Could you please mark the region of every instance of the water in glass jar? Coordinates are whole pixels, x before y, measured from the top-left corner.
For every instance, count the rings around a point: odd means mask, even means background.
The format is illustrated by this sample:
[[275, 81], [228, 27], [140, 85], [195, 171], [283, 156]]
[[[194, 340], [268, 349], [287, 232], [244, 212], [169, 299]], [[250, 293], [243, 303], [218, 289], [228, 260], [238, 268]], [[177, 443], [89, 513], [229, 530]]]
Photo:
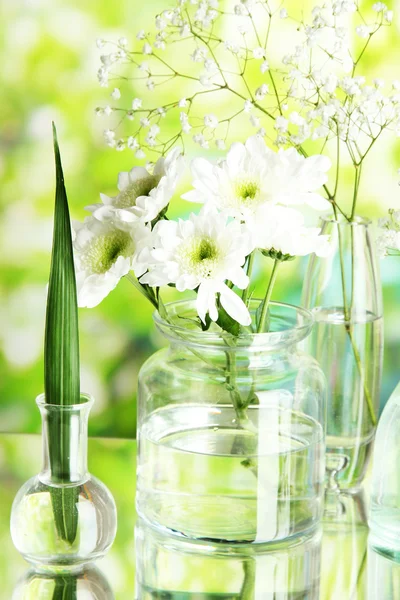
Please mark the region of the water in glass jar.
[[232, 406], [188, 405], [167, 406], [153, 413], [141, 429], [138, 474], [138, 513], [148, 521], [193, 538], [207, 538], [215, 541], [266, 542], [281, 540], [314, 530], [320, 517], [322, 488], [324, 475], [323, 432], [321, 425], [314, 419], [292, 409], [273, 406], [255, 406], [248, 409], [249, 420], [245, 423], [238, 423]]
[[[334, 462], [336, 455], [338, 468], [337, 480], [341, 488], [355, 488], [363, 478], [372, 450], [375, 428], [371, 414], [378, 415], [381, 368], [380, 356], [383, 339], [383, 320], [368, 312], [358, 316], [353, 314], [350, 322], [345, 320], [343, 309], [339, 307], [330, 308], [317, 308], [312, 311], [315, 319], [314, 328], [307, 342], [309, 351], [318, 361], [327, 378], [327, 454], [331, 455], [328, 462]], [[366, 401], [368, 393], [370, 403]]]

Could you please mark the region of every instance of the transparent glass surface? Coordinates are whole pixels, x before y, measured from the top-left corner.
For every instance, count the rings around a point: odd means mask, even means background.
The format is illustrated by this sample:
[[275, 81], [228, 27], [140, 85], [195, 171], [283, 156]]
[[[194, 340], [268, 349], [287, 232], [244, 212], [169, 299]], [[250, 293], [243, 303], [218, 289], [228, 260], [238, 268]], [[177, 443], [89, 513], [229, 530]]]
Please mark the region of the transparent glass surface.
[[[239, 542], [269, 543], [312, 532], [318, 525], [321, 516], [324, 470], [325, 379], [316, 361], [298, 349], [298, 343], [308, 335], [312, 326], [310, 312], [292, 306], [273, 303], [269, 320], [269, 332], [243, 335], [236, 342], [218, 331], [200, 332], [189, 325], [195, 314], [192, 302], [183, 302], [167, 307], [174, 321], [171, 326], [156, 316], [156, 323], [171, 344], [150, 358], [142, 368], [139, 379], [139, 445], [137, 510], [144, 519], [177, 534], [198, 538]], [[252, 310], [260, 304], [254, 300]]]
[[[90, 397], [82, 396], [82, 403], [74, 406], [47, 405], [41, 395], [37, 401], [42, 417], [42, 450], [43, 460], [41, 472], [27, 481], [16, 494], [11, 511], [11, 534], [14, 545], [26, 560], [42, 568], [62, 571], [66, 569], [73, 569], [103, 556], [109, 549], [114, 539], [116, 531], [116, 507], [112, 495], [101, 481], [89, 474], [87, 467], [87, 434], [88, 416], [92, 401]], [[66, 423], [68, 434], [64, 454], [67, 458], [68, 468], [63, 473], [58, 462], [52, 457], [53, 443], [58, 432], [63, 435]]]
[[400, 555], [396, 557], [386, 555], [384, 551], [376, 548], [373, 541], [370, 541], [368, 548], [368, 589], [367, 600], [374, 600], [378, 598], [385, 600], [397, 600], [400, 596]]
[[13, 592], [12, 600], [114, 600], [114, 596], [109, 583], [101, 571], [94, 566], [88, 566], [77, 573], [58, 575], [40, 572], [33, 570], [28, 571], [22, 576]]
[[[140, 521], [136, 530], [137, 568], [137, 597], [146, 600], [157, 598], [167, 598], [173, 600], [211, 600], [236, 599], [251, 600], [257, 598], [278, 598], [282, 600], [318, 600], [320, 584], [321, 532], [316, 532], [312, 538], [298, 538], [290, 544], [284, 543], [277, 544], [266, 551], [257, 546], [204, 545], [174, 538], [153, 529]], [[195, 572], [206, 573], [207, 577], [193, 579], [192, 574]]]
[[[163, 550], [156, 555], [148, 551], [155, 545], [151, 538], [135, 541], [134, 534], [137, 519], [135, 509], [135, 486], [136, 442], [132, 440], [90, 438], [88, 449], [89, 469], [112, 490], [118, 509], [118, 528], [114, 544], [107, 555], [95, 563], [108, 583], [102, 593], [111, 589], [115, 600], [140, 600], [140, 585], [145, 581], [150, 584], [153, 600], [169, 600], [171, 592], [180, 590], [179, 600], [204, 600], [205, 593], [226, 594], [226, 587], [232, 582], [230, 589], [238, 595], [245, 578], [243, 563], [260, 565], [256, 571], [260, 590], [273, 590], [270, 595], [262, 591], [250, 595], [251, 600], [280, 600], [289, 598], [302, 600], [313, 592], [317, 600], [393, 600], [384, 593], [368, 598], [367, 573], [367, 530], [364, 505], [357, 494], [339, 494], [338, 504], [342, 508], [330, 517], [324, 516], [321, 523], [323, 532], [318, 571], [314, 541], [316, 537], [300, 536], [290, 540], [269, 545], [267, 553], [265, 546], [248, 544], [246, 548], [240, 543], [222, 544], [205, 541], [198, 541], [170, 535], [168, 540], [158, 527], [153, 535], [164, 537]], [[25, 600], [49, 600], [48, 589], [28, 586], [30, 581], [55, 580], [59, 575], [40, 572], [35, 575], [13, 545], [9, 530], [9, 519], [13, 497], [29, 473], [39, 470], [41, 459], [41, 438], [36, 435], [0, 434], [0, 600], [10, 600], [25, 581], [31, 593]], [[71, 574], [79, 580], [78, 591], [84, 592], [83, 580], [87, 577], [87, 566], [82, 576], [79, 571]], [[52, 594], [50, 600], [77, 600], [74, 596], [59, 596]], [[168, 560], [177, 567], [167, 572], [166, 564]], [[307, 556], [315, 559], [313, 566], [304, 560]], [[246, 576], [251, 582], [251, 568]], [[319, 580], [319, 597], [315, 591]], [[78, 600], [86, 600], [85, 596], [78, 596]], [[53, 584], [47, 583], [54, 591]]]
[[371, 496], [371, 505], [369, 522], [371, 530], [371, 543], [383, 552], [391, 555], [396, 558], [400, 559], [400, 384], [398, 384], [384, 409], [379, 422], [375, 443]]
[[313, 332], [307, 339], [307, 349], [318, 361], [327, 378], [327, 464], [335, 473], [336, 479], [342, 489], [356, 487], [363, 479], [371, 454], [378, 415], [383, 352], [382, 294], [378, 266], [375, 256], [375, 249], [369, 222], [358, 218], [354, 222], [327, 220], [322, 219], [322, 233], [331, 235], [332, 251], [328, 258], [311, 257], [304, 282], [302, 304], [312, 311], [315, 321]]

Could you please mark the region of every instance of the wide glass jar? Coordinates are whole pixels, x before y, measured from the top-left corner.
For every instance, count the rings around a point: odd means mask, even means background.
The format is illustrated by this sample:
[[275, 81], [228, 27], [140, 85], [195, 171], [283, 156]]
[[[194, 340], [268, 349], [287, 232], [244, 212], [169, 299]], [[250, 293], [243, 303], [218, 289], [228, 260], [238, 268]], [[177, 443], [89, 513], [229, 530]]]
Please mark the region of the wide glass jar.
[[136, 527], [136, 568], [137, 598], [144, 600], [164, 599], [177, 600], [320, 600], [320, 585], [322, 532], [319, 528], [312, 537], [297, 536], [289, 542], [279, 542], [270, 545], [212, 544], [170, 536], [157, 529], [146, 526], [140, 519]]
[[[168, 346], [151, 357], [142, 367], [139, 379], [138, 424], [138, 473], [137, 510], [144, 520], [176, 534], [219, 541], [268, 543], [313, 531], [320, 521], [324, 473], [325, 378], [316, 361], [299, 350], [298, 345], [312, 331], [313, 319], [308, 311], [294, 306], [272, 303], [266, 333], [243, 333], [238, 338], [225, 333], [214, 325], [206, 333], [198, 329], [194, 303], [183, 301], [167, 306], [168, 322], [155, 313], [156, 326], [169, 342]], [[254, 299], [249, 307], [254, 317], [260, 302]]]
[[43, 465], [41, 472], [27, 481], [19, 490], [14, 500], [11, 515], [11, 534], [14, 545], [26, 560], [43, 569], [55, 571], [74, 570], [89, 562], [104, 556], [114, 541], [117, 523], [116, 508], [113, 497], [104, 484], [87, 471], [88, 415], [94, 399], [90, 396], [82, 393], [80, 404], [64, 406], [46, 403], [43, 393], [36, 399], [42, 418]]

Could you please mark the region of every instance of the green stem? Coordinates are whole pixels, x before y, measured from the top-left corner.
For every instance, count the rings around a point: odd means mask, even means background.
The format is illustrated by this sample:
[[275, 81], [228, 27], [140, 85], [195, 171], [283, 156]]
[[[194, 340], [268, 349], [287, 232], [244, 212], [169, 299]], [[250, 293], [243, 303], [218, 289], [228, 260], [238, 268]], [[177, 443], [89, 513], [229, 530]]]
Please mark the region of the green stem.
[[240, 592], [240, 600], [254, 600], [255, 592], [255, 574], [256, 576], [255, 567], [256, 564], [254, 560], [246, 560], [243, 564], [244, 578], [242, 586]]
[[248, 259], [247, 270], [247, 275], [249, 279], [249, 285], [243, 290], [242, 297], [243, 301], [246, 305], [248, 300], [250, 288], [250, 281], [254, 264], [255, 256], [255, 251], [253, 251], [250, 255]]
[[[360, 378], [361, 379], [368, 408], [372, 424], [375, 426], [377, 422], [372, 400], [366, 381], [365, 375], [361, 359], [353, 334], [351, 322], [351, 318], [352, 308], [349, 309], [347, 299], [345, 279], [345, 268], [343, 255], [342, 236], [339, 222], [337, 225], [338, 231], [339, 253], [343, 302], [343, 307], [346, 331], [349, 337]], [[352, 247], [352, 274], [354, 279], [354, 252]], [[337, 213], [334, 205], [334, 213], [337, 221]]]
[[350, 217], [350, 221], [353, 221], [354, 219], [356, 208], [356, 204], [358, 196], [358, 192], [360, 183], [361, 173], [362, 163], [359, 163], [355, 165], [355, 178], [353, 195], [352, 208]]
[[356, 363], [360, 378], [362, 383], [367, 404], [373, 426], [377, 426], [377, 420], [371, 396], [369, 392], [361, 359], [356, 343], [353, 336], [352, 325], [349, 323], [345, 325], [352, 347]]
[[257, 334], [263, 331], [265, 327], [265, 323], [269, 305], [274, 285], [276, 280], [278, 267], [281, 261], [279, 259], [275, 259], [270, 279], [264, 300], [262, 306], [261, 314], [259, 323], [257, 329]]

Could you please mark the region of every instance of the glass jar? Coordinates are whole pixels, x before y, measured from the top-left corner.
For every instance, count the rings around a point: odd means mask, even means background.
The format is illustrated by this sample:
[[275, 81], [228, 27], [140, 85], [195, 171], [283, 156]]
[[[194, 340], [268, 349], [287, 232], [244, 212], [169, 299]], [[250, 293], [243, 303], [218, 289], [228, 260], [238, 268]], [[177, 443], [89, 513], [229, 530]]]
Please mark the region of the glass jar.
[[387, 554], [384, 550], [376, 548], [374, 542], [369, 541], [368, 550], [368, 583], [366, 600], [375, 600], [379, 599], [386, 600], [398, 600], [399, 596], [400, 582], [400, 555], [396, 557], [392, 554]]
[[399, 383], [387, 403], [382, 413], [378, 426], [375, 443], [371, 489], [371, 497], [369, 521], [371, 532], [371, 544], [380, 550], [400, 561], [400, 439], [399, 435], [400, 429], [400, 383]]
[[139, 521], [136, 530], [136, 568], [137, 598], [144, 600], [162, 599], [241, 600], [269, 599], [290, 600], [306, 599], [311, 600], [320, 600], [321, 530], [317, 530], [312, 537], [294, 537], [290, 543], [282, 542], [268, 546], [233, 544], [212, 544], [172, 537]]
[[[355, 491], [344, 491], [337, 497], [337, 510], [335, 515], [332, 511], [328, 515], [324, 512], [323, 523], [323, 532], [321, 570], [321, 599], [356, 600], [367, 600], [367, 549], [368, 531], [367, 514], [363, 489]], [[384, 600], [384, 596], [376, 596], [376, 600]]]
[[[314, 531], [320, 521], [324, 470], [325, 378], [316, 361], [298, 349], [298, 343], [309, 335], [314, 322], [309, 311], [293, 306], [272, 302], [268, 323], [269, 332], [247, 333], [234, 337], [213, 326], [205, 333], [197, 328], [194, 302], [183, 301], [168, 305], [168, 322], [155, 313], [156, 326], [169, 341], [169, 346], [153, 355], [143, 366], [139, 377], [137, 510], [144, 519], [173, 533], [190, 537], [224, 541], [267, 543]], [[254, 318], [260, 302], [253, 299], [249, 308]]]
[[[11, 515], [11, 534], [14, 545], [24, 558], [35, 565], [53, 570], [75, 569], [88, 562], [103, 556], [111, 546], [115, 537], [117, 520], [115, 503], [112, 496], [104, 484], [90, 474], [87, 468], [88, 417], [93, 401], [91, 396], [82, 394], [80, 405], [55, 405], [46, 403], [43, 393], [36, 400], [42, 419], [43, 466], [41, 472], [27, 481], [19, 490], [14, 500]], [[61, 453], [64, 460], [59, 461]]]
[[314, 330], [308, 340], [308, 349], [317, 359], [327, 378], [327, 469], [334, 474], [340, 489], [349, 489], [357, 487], [364, 477], [371, 453], [378, 416], [383, 353], [382, 293], [374, 243], [369, 220], [358, 218], [351, 221], [322, 219], [322, 234], [331, 236], [332, 252], [326, 259], [311, 255], [304, 283], [302, 304], [312, 311], [315, 321]]

